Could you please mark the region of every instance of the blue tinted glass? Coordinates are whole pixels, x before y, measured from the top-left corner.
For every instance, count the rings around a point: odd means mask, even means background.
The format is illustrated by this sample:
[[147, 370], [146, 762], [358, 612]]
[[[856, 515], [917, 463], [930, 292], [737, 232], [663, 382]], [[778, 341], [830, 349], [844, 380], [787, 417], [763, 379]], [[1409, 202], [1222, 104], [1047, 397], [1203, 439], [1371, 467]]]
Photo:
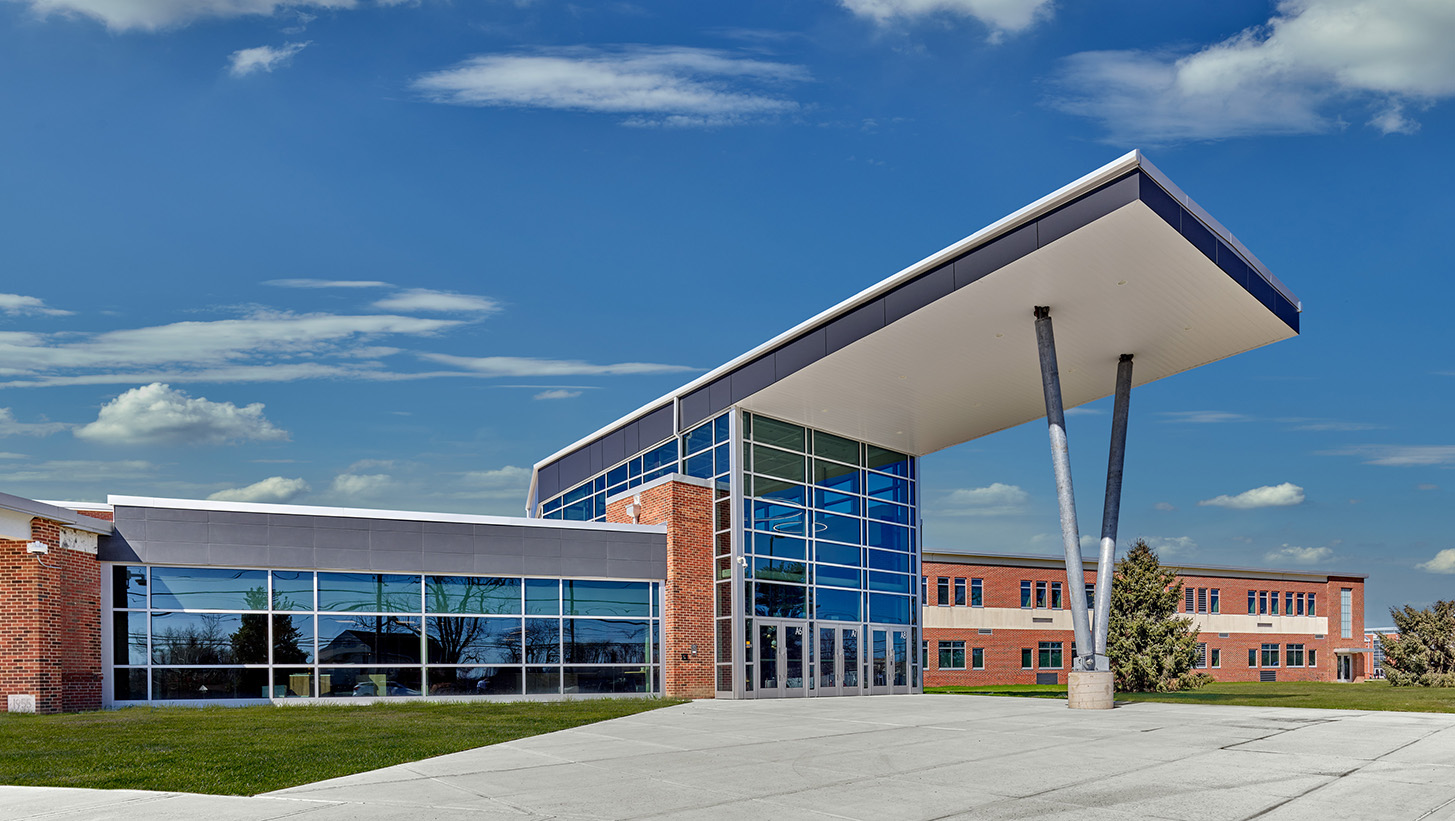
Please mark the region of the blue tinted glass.
[[784, 505], [755, 501], [753, 505], [753, 529], [803, 536], [805, 531], [805, 511]]
[[773, 448], [755, 445], [752, 450], [753, 458], [753, 472], [760, 474], [795, 482], [804, 482], [806, 457], [800, 454], [791, 453]]
[[909, 457], [903, 454], [871, 445], [866, 445], [866, 465], [876, 470], [900, 476], [909, 476]]
[[817, 486], [849, 493], [860, 493], [860, 471], [856, 468], [816, 459], [813, 460], [814, 482]]
[[779, 559], [770, 557], [754, 559], [753, 576], [756, 580], [763, 581], [803, 583], [807, 581], [807, 565], [804, 561]]
[[684, 462], [684, 471], [686, 475], [702, 478], [711, 478], [715, 475], [713, 463], [713, 453], [709, 450], [687, 458]]
[[575, 580], [562, 581], [562, 599], [565, 615], [592, 616], [648, 616], [650, 612], [650, 584], [646, 582]]
[[185, 609], [264, 610], [268, 608], [267, 571], [217, 568], [178, 568], [154, 567], [151, 571], [151, 608], [168, 610]]
[[559, 615], [560, 581], [555, 579], [525, 579], [525, 609], [527, 615]]
[[815, 566], [816, 582], [821, 585], [829, 585], [857, 588], [861, 587], [861, 571], [856, 568], [840, 567], [831, 565], [819, 564]]
[[521, 611], [521, 579], [515, 578], [445, 576], [428, 576], [426, 580], [425, 600], [427, 612], [445, 613], [519, 615]]
[[755, 612], [757, 616], [780, 618], [805, 618], [807, 609], [807, 587], [757, 582], [754, 586], [755, 590]]
[[563, 494], [562, 499], [564, 504], [568, 504], [577, 502], [588, 497], [593, 492], [589, 482]]
[[273, 571], [273, 609], [278, 610], [314, 610], [314, 586], [313, 571]]
[[594, 518], [594, 497], [589, 497], [570, 504], [562, 509], [562, 519], [577, 521], [588, 521]]
[[867, 563], [870, 568], [878, 570], [886, 570], [895, 572], [906, 573], [911, 570], [909, 557], [902, 553], [871, 549], [867, 551], [868, 555]]
[[819, 512], [815, 512], [814, 516], [815, 524], [814, 535], [818, 538], [857, 544], [860, 542], [860, 519]]
[[642, 620], [566, 619], [563, 624], [565, 662], [570, 663], [597, 664], [646, 664], [650, 658], [650, 635], [648, 621]]
[[675, 467], [678, 457], [678, 445], [677, 440], [673, 439], [644, 454], [643, 455], [643, 473], [648, 473], [666, 467]]
[[801, 452], [805, 451], [805, 431], [803, 427], [759, 416], [754, 418], [752, 437], [754, 441], [773, 445]]
[[692, 454], [710, 448], [714, 445], [712, 423], [706, 423], [690, 431], [685, 438], [685, 453]]
[[869, 572], [869, 589], [875, 591], [909, 594], [912, 590], [910, 576], [895, 573]]
[[804, 486], [777, 479], [756, 476], [751, 478], [751, 491], [749, 495], [761, 498], [788, 502], [798, 505], [804, 505], [806, 493]]
[[861, 548], [857, 546], [842, 545], [818, 542], [815, 548], [817, 562], [826, 562], [845, 565], [858, 566], [862, 564]]
[[802, 539], [764, 533], [753, 533], [753, 552], [760, 556], [770, 556], [789, 559], [806, 559], [806, 541]]
[[606, 478], [604, 474], [595, 477], [592, 483], [592, 489], [594, 493], [599, 493], [605, 490], [606, 482]]
[[871, 622], [890, 624], [910, 624], [910, 604], [912, 600], [908, 597], [877, 593], [871, 593], [869, 597]]
[[635, 478], [640, 477], [643, 471], [643, 458], [639, 456], [632, 459], [628, 464], [630, 477]]
[[421, 606], [420, 576], [406, 575], [319, 572], [318, 577], [318, 606], [320, 610], [378, 612], [420, 612]]
[[524, 646], [526, 662], [534, 664], [560, 663], [560, 643], [561, 633], [560, 628], [561, 620], [557, 618], [525, 618]]
[[715, 447], [715, 469], [717, 474], [722, 474], [730, 472], [730, 446], [726, 443]]
[[267, 615], [168, 612], [151, 614], [152, 660], [154, 664], [188, 665], [268, 663]]
[[430, 617], [426, 619], [428, 664], [520, 664], [522, 659], [522, 623], [520, 618]]
[[867, 545], [905, 551], [910, 549], [910, 532], [908, 528], [893, 525], [870, 521], [867, 528]]
[[718, 443], [724, 443], [728, 441], [730, 433], [729, 430], [729, 414], [722, 414], [713, 421], [714, 437], [714, 441]]
[[865, 491], [867, 495], [880, 499], [906, 504], [912, 504], [911, 491], [911, 484], [907, 479], [870, 472], [865, 476]]
[[857, 517], [860, 513], [860, 498], [826, 490], [816, 489], [814, 493], [814, 507], [821, 510]]
[[815, 588], [816, 615], [818, 619], [856, 622], [860, 621], [860, 593], [856, 591]]
[[867, 504], [867, 515], [871, 518], [904, 524], [909, 524], [909, 507], [875, 500], [870, 500]]
[[[116, 566], [113, 570], [113, 607], [145, 609], [147, 605], [147, 591], [146, 568], [142, 566]], [[312, 576], [309, 572], [310, 585]], [[311, 591], [309, 598], [311, 603]]]
[[384, 615], [319, 615], [318, 620], [318, 662], [326, 664], [419, 664], [421, 660], [421, 618]]
[[628, 468], [626, 464], [622, 464], [607, 473], [607, 481], [608, 485], [618, 485], [626, 482], [628, 478]]

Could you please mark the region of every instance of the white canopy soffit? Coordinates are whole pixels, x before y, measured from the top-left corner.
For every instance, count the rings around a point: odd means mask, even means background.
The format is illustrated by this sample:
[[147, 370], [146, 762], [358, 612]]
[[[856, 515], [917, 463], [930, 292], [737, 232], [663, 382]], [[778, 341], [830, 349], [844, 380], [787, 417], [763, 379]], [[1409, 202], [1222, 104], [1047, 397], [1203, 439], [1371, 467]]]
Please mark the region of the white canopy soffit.
[[1045, 416], [1032, 307], [1050, 306], [1066, 408], [1111, 395], [1120, 353], [1134, 353], [1136, 386], [1297, 335], [1300, 303], [1249, 251], [1135, 151], [885, 280], [537, 464], [537, 500], [545, 499], [663, 439], [662, 431], [681, 432], [731, 405], [920, 456]]

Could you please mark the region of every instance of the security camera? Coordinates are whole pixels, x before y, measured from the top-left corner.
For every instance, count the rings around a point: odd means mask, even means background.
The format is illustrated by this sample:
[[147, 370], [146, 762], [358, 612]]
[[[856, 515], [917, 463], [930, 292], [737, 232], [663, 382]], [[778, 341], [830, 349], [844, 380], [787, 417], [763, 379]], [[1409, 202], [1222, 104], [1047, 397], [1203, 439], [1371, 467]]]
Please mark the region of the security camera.
[[29, 541], [26, 546], [26, 550], [28, 554], [47, 554], [49, 549], [47, 545], [40, 541]]

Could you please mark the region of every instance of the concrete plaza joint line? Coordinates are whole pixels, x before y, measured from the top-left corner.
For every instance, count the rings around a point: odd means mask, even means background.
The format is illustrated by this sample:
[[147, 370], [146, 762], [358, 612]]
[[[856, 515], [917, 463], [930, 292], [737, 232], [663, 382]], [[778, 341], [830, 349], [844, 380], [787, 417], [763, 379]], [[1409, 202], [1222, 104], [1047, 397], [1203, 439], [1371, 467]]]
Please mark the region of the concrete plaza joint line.
[[150, 792], [0, 787], [0, 819], [205, 819], [215, 821], [374, 819], [854, 819], [1132, 819], [1455, 819], [1455, 715], [1134, 703], [1109, 711], [1067, 711], [1064, 700], [919, 695], [782, 701], [701, 701], [248, 798]]

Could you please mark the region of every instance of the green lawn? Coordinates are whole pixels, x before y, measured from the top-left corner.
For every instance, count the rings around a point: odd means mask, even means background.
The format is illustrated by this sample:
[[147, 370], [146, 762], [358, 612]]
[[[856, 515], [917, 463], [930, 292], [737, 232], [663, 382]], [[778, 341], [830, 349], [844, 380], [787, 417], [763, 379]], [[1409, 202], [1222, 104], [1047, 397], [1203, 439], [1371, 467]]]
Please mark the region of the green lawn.
[[177, 708], [127, 708], [113, 711], [47, 716], [0, 713], [0, 784], [143, 789], [203, 793], [249, 795], [624, 716], [682, 702], [662, 699], [598, 699], [560, 702], [463, 703]]
[[[1354, 684], [1311, 682], [1242, 682], [1214, 683], [1197, 690], [1172, 693], [1116, 693], [1117, 701], [1145, 701], [1185, 703], [1426, 712], [1455, 712], [1455, 688], [1392, 687], [1385, 681]], [[1066, 687], [1062, 685], [1008, 685], [1004, 686], [971, 687], [967, 686], [925, 688], [925, 692], [960, 694], [1060, 698], [1066, 698]]]

